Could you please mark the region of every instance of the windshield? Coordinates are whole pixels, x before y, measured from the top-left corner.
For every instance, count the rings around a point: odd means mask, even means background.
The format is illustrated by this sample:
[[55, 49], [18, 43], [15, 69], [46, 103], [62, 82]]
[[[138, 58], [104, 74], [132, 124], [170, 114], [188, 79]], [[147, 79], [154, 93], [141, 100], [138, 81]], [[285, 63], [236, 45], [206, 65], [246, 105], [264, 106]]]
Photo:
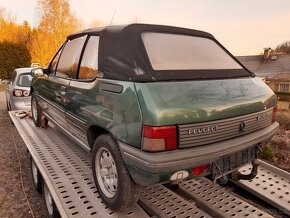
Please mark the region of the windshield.
[[214, 41], [210, 39], [201, 37], [182, 35], [163, 33], [146, 32], [142, 34], [142, 39], [147, 53], [153, 69], [162, 71], [163, 70], [211, 70], [234, 69], [244, 69]]
[[24, 74], [20, 74], [18, 79], [17, 86], [26, 87], [30, 87], [32, 79], [32, 75], [31, 77], [30, 73], [26, 73]]

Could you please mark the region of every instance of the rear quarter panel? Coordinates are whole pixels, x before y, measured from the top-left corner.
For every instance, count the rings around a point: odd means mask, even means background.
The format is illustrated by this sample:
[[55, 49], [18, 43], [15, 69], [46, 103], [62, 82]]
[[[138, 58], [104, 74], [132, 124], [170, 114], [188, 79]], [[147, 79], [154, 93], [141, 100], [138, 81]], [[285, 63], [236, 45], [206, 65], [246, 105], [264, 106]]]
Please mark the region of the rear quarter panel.
[[[124, 82], [112, 80], [97, 79], [93, 82], [71, 82], [67, 94], [69, 99], [71, 99], [67, 108], [70, 113], [75, 115], [79, 119], [84, 120], [87, 124], [87, 128], [93, 125], [101, 127], [109, 132], [118, 140], [136, 147], [141, 147], [141, 135], [142, 131], [141, 112], [139, 105], [137, 96], [133, 82]], [[102, 89], [102, 84], [113, 84], [124, 87], [122, 93], [116, 93]]]

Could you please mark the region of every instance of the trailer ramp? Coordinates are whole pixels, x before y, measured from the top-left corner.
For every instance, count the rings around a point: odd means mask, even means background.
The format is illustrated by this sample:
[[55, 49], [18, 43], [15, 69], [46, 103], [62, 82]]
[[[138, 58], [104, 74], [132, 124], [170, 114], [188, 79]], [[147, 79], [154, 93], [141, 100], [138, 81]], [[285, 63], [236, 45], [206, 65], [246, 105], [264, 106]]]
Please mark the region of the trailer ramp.
[[[289, 173], [278, 168], [274, 166], [260, 160], [260, 165], [258, 169], [258, 175], [252, 180], [248, 180], [232, 181], [237, 185], [258, 197], [264, 201], [268, 202], [271, 205], [278, 209], [285, 214], [290, 215], [290, 175]], [[251, 165], [247, 165], [241, 169], [240, 168], [240, 172], [247, 174], [251, 171]]]
[[40, 171], [52, 195], [56, 205], [62, 217], [104, 217], [121, 218], [126, 217], [135, 218], [158, 217], [162, 218], [197, 217], [203, 218], [212, 217], [271, 217], [269, 214], [253, 206], [219, 185], [215, 185], [210, 181], [204, 178], [187, 181], [179, 183], [179, 189], [176, 191], [163, 185], [156, 185], [144, 188], [137, 204], [123, 211], [115, 212], [109, 209], [102, 201], [98, 193], [93, 180], [90, 154], [85, 152], [69, 139], [54, 125], [50, 123], [47, 129], [39, 128], [35, 127], [32, 120], [28, 118], [19, 119], [16, 112], [9, 112], [11, 118], [19, 132], [29, 151]]

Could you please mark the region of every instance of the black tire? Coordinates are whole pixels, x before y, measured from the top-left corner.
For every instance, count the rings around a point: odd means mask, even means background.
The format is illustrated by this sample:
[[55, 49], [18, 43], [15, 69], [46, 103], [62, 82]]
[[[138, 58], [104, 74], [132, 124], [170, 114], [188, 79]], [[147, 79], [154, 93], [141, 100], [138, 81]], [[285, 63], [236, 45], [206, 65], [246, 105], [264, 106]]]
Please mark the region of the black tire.
[[41, 126], [41, 122], [42, 110], [35, 96], [33, 95], [32, 94], [31, 101], [31, 108], [32, 118], [35, 125], [35, 126], [39, 127]]
[[10, 106], [9, 108], [9, 103], [7, 101], [7, 111], [11, 111]]
[[31, 156], [30, 155], [31, 160], [31, 164], [32, 178], [34, 186], [37, 192], [41, 194], [43, 193], [43, 180], [42, 176], [35, 163], [35, 162]]
[[[7, 110], [8, 112], [11, 111], [11, 107], [7, 101]], [[14, 125], [14, 124], [10, 116], [9, 115], [9, 119], [12, 125]]]
[[7, 97], [7, 92], [5, 96], [6, 100], [7, 111], [11, 111], [11, 107], [10, 109], [9, 104]]
[[49, 218], [60, 218], [60, 215], [56, 206], [49, 190], [45, 182], [44, 181], [43, 189], [44, 199], [46, 204], [48, 215]]
[[[109, 134], [105, 134], [98, 137], [94, 144], [92, 155], [92, 163], [93, 175], [96, 186], [101, 197], [105, 204], [111, 209], [116, 211], [121, 210], [128, 207], [137, 202], [139, 196], [140, 190], [140, 186], [139, 186], [133, 182], [122, 158], [117, 142]], [[101, 159], [105, 159], [107, 160], [102, 163], [110, 163], [104, 168], [108, 171], [107, 177], [100, 175], [100, 171], [101, 163]], [[110, 181], [115, 181], [116, 186], [112, 185], [111, 189], [107, 182], [105, 178], [109, 178]], [[116, 171], [117, 176], [112, 174]], [[111, 169], [109, 165], [109, 164], [111, 164]]]

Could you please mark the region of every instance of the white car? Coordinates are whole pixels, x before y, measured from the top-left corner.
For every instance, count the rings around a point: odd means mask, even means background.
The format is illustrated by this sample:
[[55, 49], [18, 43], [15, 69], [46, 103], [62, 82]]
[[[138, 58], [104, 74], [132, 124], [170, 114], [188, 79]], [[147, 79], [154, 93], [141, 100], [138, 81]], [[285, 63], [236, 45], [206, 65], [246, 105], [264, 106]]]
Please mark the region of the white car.
[[6, 90], [7, 111], [8, 110], [26, 110], [24, 111], [30, 110], [31, 106], [30, 86], [32, 81], [31, 70], [34, 68], [29, 67], [31, 68], [18, 68], [13, 71], [13, 72], [9, 74], [9, 80], [7, 81], [6, 82], [8, 86]]

